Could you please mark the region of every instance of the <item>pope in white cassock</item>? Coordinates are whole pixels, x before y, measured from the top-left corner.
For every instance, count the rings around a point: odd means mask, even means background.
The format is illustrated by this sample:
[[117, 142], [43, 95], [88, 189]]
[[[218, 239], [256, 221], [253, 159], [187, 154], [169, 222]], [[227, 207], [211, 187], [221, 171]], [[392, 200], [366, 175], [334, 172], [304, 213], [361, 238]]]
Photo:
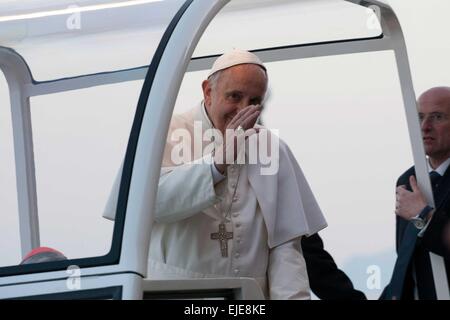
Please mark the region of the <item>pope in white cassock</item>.
[[[310, 188], [297, 162], [286, 144], [267, 131], [265, 137], [277, 141], [275, 151], [273, 144], [268, 147], [272, 165], [276, 162], [276, 170], [269, 170], [260, 161], [250, 162], [248, 142], [252, 139], [261, 145], [263, 127], [256, 124], [268, 85], [267, 69], [256, 55], [242, 50], [234, 50], [219, 57], [214, 64], [207, 79], [202, 84], [204, 102], [186, 113], [173, 116], [168, 133], [157, 197], [154, 223], [151, 235], [147, 277], [151, 279], [172, 279], [230, 277], [254, 277], [268, 299], [310, 299], [310, 291], [305, 261], [302, 252], [301, 237], [313, 234], [326, 227], [326, 222]], [[195, 129], [200, 127], [201, 133], [213, 128], [218, 130], [223, 138], [204, 141], [200, 134], [200, 146], [212, 145], [209, 151], [198, 154], [194, 147]], [[180, 132], [189, 133], [191, 150], [183, 150], [183, 163], [176, 158]], [[114, 219], [118, 190], [118, 178], [103, 215], [109, 219]], [[227, 139], [226, 133], [232, 130], [238, 137], [247, 136], [244, 140], [235, 137]], [[245, 150], [244, 163], [238, 161], [241, 148]]]

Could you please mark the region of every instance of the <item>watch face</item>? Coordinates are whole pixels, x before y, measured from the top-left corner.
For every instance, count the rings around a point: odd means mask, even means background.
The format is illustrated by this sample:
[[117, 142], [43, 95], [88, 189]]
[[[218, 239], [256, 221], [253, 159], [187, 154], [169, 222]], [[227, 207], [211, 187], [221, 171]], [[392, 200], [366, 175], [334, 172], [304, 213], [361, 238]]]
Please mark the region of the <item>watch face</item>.
[[413, 220], [414, 225], [418, 230], [419, 228], [419, 230], [424, 228], [424, 221], [421, 219], [417, 218]]

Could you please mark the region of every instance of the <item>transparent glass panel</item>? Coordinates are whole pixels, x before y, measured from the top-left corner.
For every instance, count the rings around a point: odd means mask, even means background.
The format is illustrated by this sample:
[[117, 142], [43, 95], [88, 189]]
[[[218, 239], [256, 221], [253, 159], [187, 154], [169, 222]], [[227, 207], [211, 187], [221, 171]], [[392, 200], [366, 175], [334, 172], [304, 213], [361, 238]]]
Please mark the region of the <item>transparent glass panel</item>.
[[377, 299], [390, 278], [395, 260], [395, 184], [398, 176], [411, 166], [413, 162], [400, 86], [393, 51], [380, 52], [307, 59], [267, 64], [272, 94], [263, 114], [263, 123], [270, 128], [279, 130], [281, 138], [288, 143], [306, 175], [329, 224], [328, 228], [321, 232], [325, 245], [337, 263], [352, 279], [355, 287], [365, 292], [369, 298]]
[[8, 86], [4, 75], [0, 71], [0, 217], [1, 221], [0, 226], [0, 266], [11, 265], [17, 264], [21, 259], [20, 237], [17, 193], [16, 180], [16, 170], [14, 152], [14, 147], [11, 112], [11, 107], [9, 97]]
[[260, 0], [233, 0], [225, 6], [213, 20], [206, 30], [195, 51], [194, 57], [219, 54], [235, 47], [250, 50], [292, 45], [338, 40], [375, 37], [381, 35], [381, 28], [378, 20], [379, 8], [370, 9], [341, 0], [278, 0], [274, 1]]
[[52, 247], [64, 253], [69, 259], [99, 256], [108, 253], [110, 248], [114, 223], [102, 217], [103, 212], [119, 167], [124, 157], [138, 98], [143, 81], [135, 81], [31, 98], [31, 106], [39, 215], [40, 223], [41, 246]]
[[164, 32], [172, 19], [185, 0], [109, 0], [97, 1], [91, 0], [77, 1], [73, 0], [57, 1], [33, 1], [21, 0], [0, 4], [0, 45], [12, 48], [23, 56], [29, 66], [35, 80], [42, 81], [109, 71], [132, 68], [149, 65]]

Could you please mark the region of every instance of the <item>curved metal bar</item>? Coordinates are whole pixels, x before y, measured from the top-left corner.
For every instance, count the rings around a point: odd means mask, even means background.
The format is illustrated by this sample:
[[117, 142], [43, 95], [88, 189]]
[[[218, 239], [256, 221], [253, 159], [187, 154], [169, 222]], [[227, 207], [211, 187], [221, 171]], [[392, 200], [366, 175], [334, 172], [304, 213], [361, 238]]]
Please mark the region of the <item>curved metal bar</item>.
[[13, 50], [5, 47], [0, 47], [0, 68], [4, 73], [9, 89], [11, 108], [15, 158], [16, 168], [16, 176], [20, 234], [22, 257], [32, 250], [40, 245], [39, 226], [35, 172], [31, 120], [29, 104], [29, 98], [25, 93], [24, 88], [32, 82], [31, 73], [24, 59]]

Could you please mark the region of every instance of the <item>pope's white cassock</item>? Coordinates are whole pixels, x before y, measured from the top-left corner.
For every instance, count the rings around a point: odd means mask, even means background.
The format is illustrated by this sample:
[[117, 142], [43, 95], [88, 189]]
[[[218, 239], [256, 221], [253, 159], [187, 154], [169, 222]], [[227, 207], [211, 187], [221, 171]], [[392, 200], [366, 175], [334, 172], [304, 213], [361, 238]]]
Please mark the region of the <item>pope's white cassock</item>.
[[[148, 266], [148, 278], [153, 279], [170, 279], [232, 277], [251, 277], [256, 279], [268, 299], [310, 299], [310, 292], [308, 278], [300, 242], [302, 236], [313, 234], [326, 227], [326, 222], [310, 188], [297, 162], [286, 144], [279, 139], [279, 170], [274, 175], [261, 175], [262, 164], [229, 165], [225, 176], [221, 176], [211, 162], [211, 154], [180, 165], [174, 165], [172, 151], [179, 141], [171, 141], [172, 133], [177, 129], [186, 129], [194, 138], [194, 122], [201, 121], [203, 131], [212, 127], [204, 106], [200, 105], [182, 115], [174, 115], [170, 124], [155, 209], [155, 221], [152, 230]], [[103, 217], [114, 219], [119, 184], [117, 178]], [[223, 240], [219, 239], [219, 225], [225, 221], [225, 229], [221, 229]]]

